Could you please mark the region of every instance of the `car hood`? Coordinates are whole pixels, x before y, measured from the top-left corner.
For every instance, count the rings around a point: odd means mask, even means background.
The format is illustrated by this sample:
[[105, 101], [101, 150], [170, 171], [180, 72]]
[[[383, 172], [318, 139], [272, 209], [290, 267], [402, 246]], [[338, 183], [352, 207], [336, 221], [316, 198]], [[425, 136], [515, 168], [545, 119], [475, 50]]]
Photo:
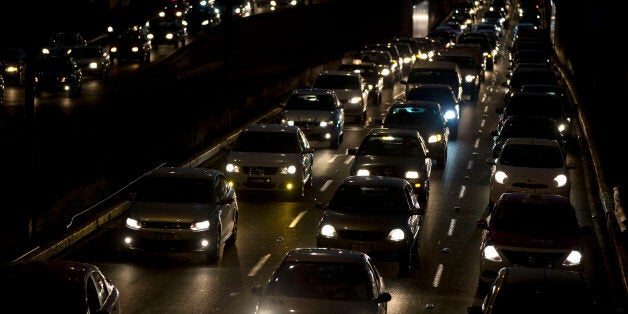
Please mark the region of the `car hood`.
[[333, 115], [333, 111], [313, 110], [286, 110], [282, 112], [283, 118], [294, 121], [305, 122], [313, 122], [328, 121]]
[[365, 155], [361, 156], [356, 156], [353, 163], [353, 167], [361, 166], [365, 167], [374, 166], [390, 166], [407, 169], [413, 168], [418, 169], [422, 168], [425, 164], [425, 160], [421, 158], [417, 157], [399, 156], [384, 156]]
[[553, 186], [553, 180], [557, 175], [562, 174], [568, 175], [568, 171], [564, 168], [542, 168], [522, 167], [508, 166], [500, 164], [497, 169], [505, 172], [509, 178], [508, 182], [511, 184], [517, 183], [542, 184], [549, 186]]
[[408, 219], [409, 215], [397, 215], [367, 214], [358, 212], [352, 213], [343, 213], [332, 210], [327, 210], [323, 216], [321, 223], [330, 223], [338, 230], [343, 230], [381, 232], [388, 232], [392, 229], [404, 226], [408, 223]]
[[287, 314], [294, 313], [301, 314], [336, 313], [377, 313], [377, 304], [370, 301], [347, 301], [333, 300], [325, 298], [299, 298], [280, 296], [264, 296], [259, 303], [259, 309], [258, 313], [264, 313]]
[[551, 249], [571, 249], [578, 245], [579, 242], [576, 234], [541, 234], [517, 233], [495, 230], [491, 230], [487, 239], [491, 244], [502, 246], [528, 248]]
[[295, 153], [271, 153], [249, 152], [231, 152], [227, 158], [227, 162], [231, 162], [239, 164], [247, 165], [270, 166], [280, 166], [288, 162], [293, 163], [300, 163], [301, 159], [301, 154]]
[[349, 100], [353, 97], [360, 97], [362, 96], [362, 92], [358, 90], [338, 89], [332, 89], [336, 92], [337, 96], [341, 101], [341, 102], [345, 102]]
[[208, 218], [208, 212], [214, 208], [215, 204], [189, 203], [175, 203], [153, 202], [136, 201], [132, 205], [129, 212], [130, 217], [134, 217], [143, 222], [158, 221], [174, 221], [184, 223], [190, 223], [206, 219]]

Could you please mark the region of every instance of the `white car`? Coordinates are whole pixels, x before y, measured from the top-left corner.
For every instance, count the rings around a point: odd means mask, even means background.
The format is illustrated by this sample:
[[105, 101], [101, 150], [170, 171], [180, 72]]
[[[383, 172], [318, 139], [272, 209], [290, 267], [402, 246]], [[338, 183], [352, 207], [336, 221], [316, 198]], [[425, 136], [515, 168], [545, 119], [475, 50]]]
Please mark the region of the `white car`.
[[569, 170], [575, 167], [566, 165], [566, 160], [561, 144], [556, 140], [533, 138], [508, 138], [504, 143], [498, 158], [488, 157], [487, 164], [491, 165], [489, 210], [503, 192], [528, 192], [560, 195], [569, 198], [571, 187]]
[[358, 73], [347, 71], [338, 71], [324, 71], [318, 74], [311, 86], [313, 88], [329, 89], [334, 90], [344, 107], [345, 115], [353, 117], [359, 122], [364, 122], [366, 118], [368, 99], [370, 91], [363, 77]]
[[305, 196], [305, 190], [312, 185], [313, 150], [302, 130], [296, 126], [276, 124], [260, 124], [251, 125], [242, 131], [234, 143], [227, 157], [226, 164], [226, 173], [229, 179], [229, 183], [237, 190], [244, 191], [275, 191], [286, 194], [293, 199], [300, 200]]

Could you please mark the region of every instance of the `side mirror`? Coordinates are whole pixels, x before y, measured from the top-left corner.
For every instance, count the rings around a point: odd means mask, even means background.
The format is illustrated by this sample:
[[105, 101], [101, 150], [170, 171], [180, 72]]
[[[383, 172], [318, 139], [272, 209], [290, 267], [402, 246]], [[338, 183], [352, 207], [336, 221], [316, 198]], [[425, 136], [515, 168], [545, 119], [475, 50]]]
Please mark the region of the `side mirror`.
[[229, 204], [234, 202], [236, 200], [232, 197], [224, 197], [220, 199], [215, 203], [218, 205], [224, 205]]
[[253, 295], [260, 296], [263, 294], [263, 287], [260, 285], [256, 285], [251, 288], [251, 291]]
[[485, 218], [481, 218], [476, 221], [477, 228], [478, 227], [482, 229], [488, 230], [489, 229], [487, 221]]
[[357, 153], [358, 149], [356, 148], [351, 148], [347, 149], [347, 154], [350, 155], [357, 155]]
[[314, 153], [314, 149], [312, 148], [307, 148], [303, 150], [303, 153], [308, 153], [306, 154]]
[[400, 80], [400, 84], [407, 85], [407, 83], [408, 85], [407, 80]]
[[375, 299], [376, 303], [382, 303], [391, 301], [392, 297], [391, 297], [390, 293], [386, 292], [384, 292]]
[[492, 157], [488, 157], [486, 160], [486, 163], [489, 165], [496, 165], [497, 161], [497, 159]]
[[323, 203], [323, 202], [318, 201], [316, 202], [315, 203], [315, 208], [319, 209], [326, 210], [329, 208], [327, 203]]

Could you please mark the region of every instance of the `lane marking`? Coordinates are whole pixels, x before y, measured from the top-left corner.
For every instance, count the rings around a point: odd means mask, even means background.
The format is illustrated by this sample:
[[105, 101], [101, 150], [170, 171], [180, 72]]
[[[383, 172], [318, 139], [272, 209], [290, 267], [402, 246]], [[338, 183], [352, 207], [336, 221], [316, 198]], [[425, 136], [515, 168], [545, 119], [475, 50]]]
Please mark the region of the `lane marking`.
[[455, 228], [456, 222], [457, 221], [454, 217], [453, 219], [451, 219], [447, 235], [450, 236], [452, 236]]
[[459, 192], [458, 198], [463, 198], [466, 190], [466, 186], [464, 185], [462, 185]]
[[472, 169], [474, 164], [473, 160], [470, 160], [467, 165], [467, 170], [471, 170]]
[[290, 228], [294, 228], [305, 214], [308, 212], [306, 211], [304, 211], [300, 213], [299, 214], [292, 222], [289, 226]]
[[267, 261], [270, 258], [271, 254], [267, 254], [259, 260], [255, 266], [249, 271], [248, 276], [251, 277], [256, 275], [257, 273], [263, 266]]
[[327, 180], [324, 184], [320, 189], [321, 190], [318, 190], [322, 192], [326, 190], [333, 181], [334, 180]]
[[327, 163], [331, 163], [335, 161], [335, 159], [340, 155], [334, 155], [334, 156], [326, 161]]
[[344, 164], [350, 164], [352, 161], [354, 157], [355, 156], [350, 155], [344, 162]]
[[474, 143], [474, 147], [476, 150], [479, 146], [479, 144], [480, 138], [476, 138], [475, 142]]
[[444, 268], [443, 264], [439, 264], [439, 265], [436, 272], [432, 285], [434, 287], [438, 287], [442, 274]]

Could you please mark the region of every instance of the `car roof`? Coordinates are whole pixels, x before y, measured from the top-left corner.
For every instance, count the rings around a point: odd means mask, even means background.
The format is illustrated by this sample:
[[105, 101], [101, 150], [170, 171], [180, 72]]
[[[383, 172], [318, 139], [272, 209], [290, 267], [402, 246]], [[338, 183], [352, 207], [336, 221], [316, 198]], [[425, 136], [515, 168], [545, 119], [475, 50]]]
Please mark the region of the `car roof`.
[[241, 132], [247, 132], [251, 131], [260, 132], [277, 132], [292, 133], [296, 133], [299, 128], [298, 126], [294, 126], [278, 124], [268, 123], [256, 123], [248, 126]]
[[406, 107], [439, 107], [440, 110], [440, 103], [436, 102], [437, 101], [421, 100], [404, 100], [402, 101], [395, 101], [389, 108], [389, 109], [393, 108]]
[[360, 77], [360, 74], [351, 71], [337, 70], [325, 70], [318, 74], [318, 76], [327, 75], [336, 75], [349, 76], [353, 76]]
[[504, 146], [509, 145], [531, 145], [552, 146], [559, 146], [558, 142], [555, 140], [546, 139], [532, 138], [509, 138], [505, 141]]
[[366, 254], [361, 252], [334, 248], [311, 247], [309, 248], [297, 248], [292, 250], [285, 255], [284, 261], [297, 262], [333, 262], [350, 263], [361, 264], [366, 258]]
[[459, 68], [459, 67], [456, 62], [450, 61], [434, 60], [436, 61], [423, 61], [415, 62], [412, 67], [412, 69], [419, 69], [423, 68], [432, 69], [441, 69], [443, 68], [448, 69], [452, 69]]
[[316, 88], [297, 88], [292, 91], [292, 94], [303, 95], [313, 95], [311, 94], [320, 95], [334, 95], [336, 94], [334, 90], [330, 89]]
[[429, 89], [446, 90], [451, 92], [453, 90], [450, 85], [446, 84], [430, 83], [419, 83], [417, 84], [413, 84], [411, 88], [412, 89]]
[[358, 186], [389, 186], [401, 188], [410, 184], [404, 179], [395, 177], [381, 176], [360, 176], [354, 175], [345, 177], [340, 184], [345, 186], [349, 185]]
[[173, 167], [164, 167], [158, 168], [149, 173], [148, 177], [165, 177], [188, 178], [204, 178], [213, 177], [217, 176], [223, 172], [215, 169], [204, 168], [190, 167]]

